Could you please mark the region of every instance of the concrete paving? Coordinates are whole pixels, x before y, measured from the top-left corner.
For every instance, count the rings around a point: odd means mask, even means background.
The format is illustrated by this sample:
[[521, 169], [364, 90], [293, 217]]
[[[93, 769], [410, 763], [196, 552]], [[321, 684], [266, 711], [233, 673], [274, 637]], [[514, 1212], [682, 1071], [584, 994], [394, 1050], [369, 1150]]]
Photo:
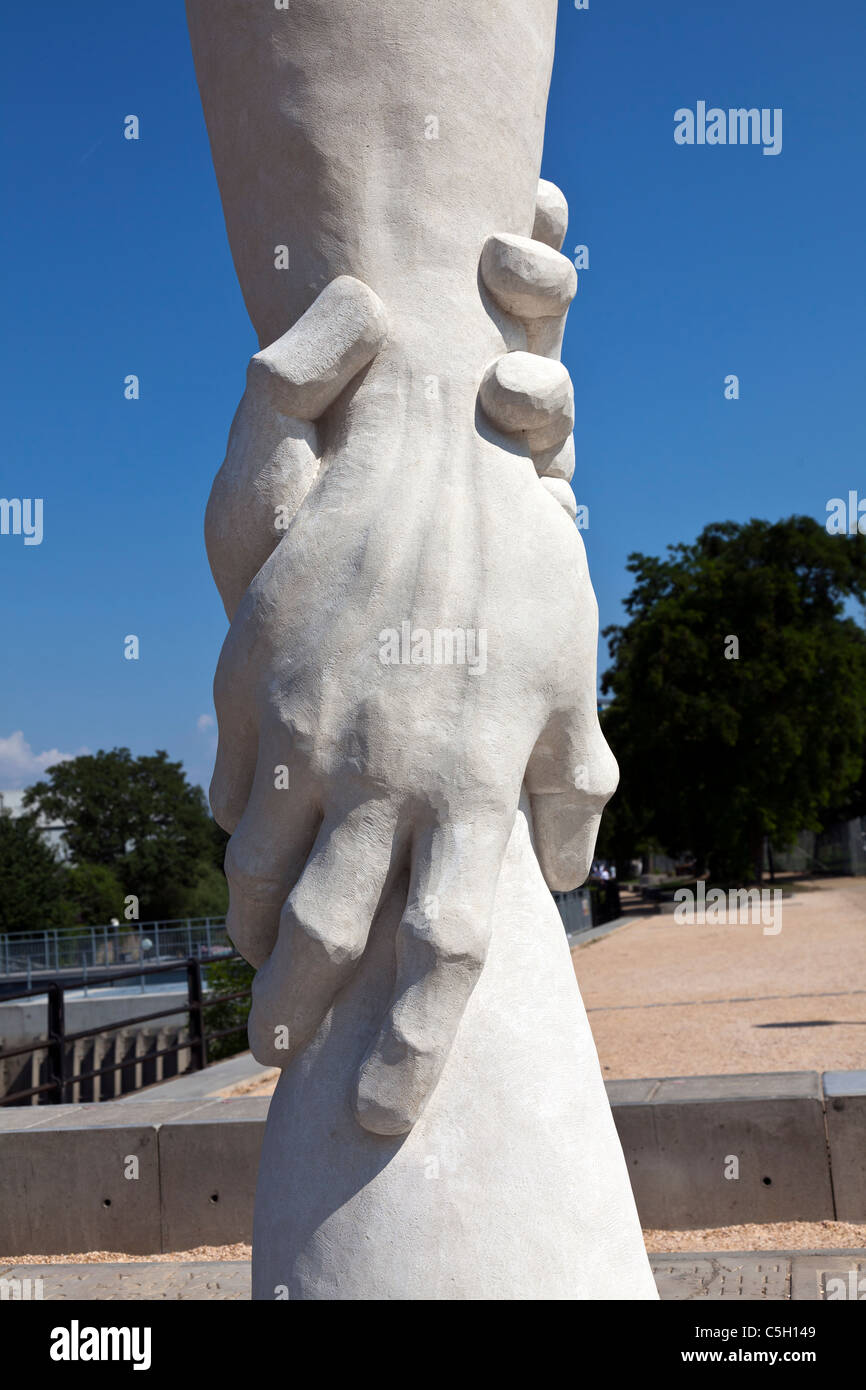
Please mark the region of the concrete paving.
[[[649, 1257], [662, 1300], [816, 1301], [866, 1299], [866, 1250], [842, 1251], [747, 1252], [655, 1254]], [[250, 1299], [250, 1264], [245, 1261], [199, 1262], [153, 1262], [0, 1266], [0, 1298], [40, 1298], [46, 1301], [109, 1300], [212, 1300], [239, 1301]]]
[[271, 1078], [270, 1091], [275, 1084], [275, 1069], [256, 1062], [251, 1053], [247, 1051], [229, 1059], [209, 1065], [205, 1070], [194, 1072], [157, 1084], [132, 1096], [123, 1097], [127, 1101], [141, 1104], [164, 1100], [180, 1100], [189, 1101], [218, 1098], [237, 1087], [248, 1090], [251, 1084]]
[[251, 1295], [250, 1266], [247, 1261], [200, 1262], [168, 1262], [103, 1263], [32, 1265], [0, 1268], [0, 1298], [42, 1299], [46, 1301], [179, 1300], [249, 1300]]

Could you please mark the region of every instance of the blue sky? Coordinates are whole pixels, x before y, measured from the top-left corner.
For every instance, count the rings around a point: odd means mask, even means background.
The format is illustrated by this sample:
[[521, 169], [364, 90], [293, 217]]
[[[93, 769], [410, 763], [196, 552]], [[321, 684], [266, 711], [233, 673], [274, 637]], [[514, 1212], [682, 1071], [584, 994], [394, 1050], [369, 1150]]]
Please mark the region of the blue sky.
[[[206, 786], [213, 754], [211, 679], [225, 624], [202, 545], [202, 513], [254, 343], [230, 260], [180, 3], [155, 0], [143, 6], [45, 1], [7, 12], [2, 60], [4, 221], [2, 377], [4, 444], [0, 496], [44, 498], [44, 540], [38, 547], [0, 535], [0, 790], [27, 785], [58, 754], [125, 744], [140, 754], [163, 746]], [[542, 173], [562, 186], [572, 209], [566, 250], [586, 243], [590, 256], [569, 321], [564, 356], [577, 388], [577, 498], [589, 507], [588, 551], [603, 624], [618, 621], [628, 587], [627, 554], [690, 539], [709, 521], [808, 513], [823, 521], [828, 497], [866, 492], [864, 460], [864, 124], [861, 101], [866, 12], [860, 0], [731, 0], [723, 5], [622, 0], [592, 0], [585, 12], [562, 0]], [[759, 147], [680, 147], [673, 142], [674, 111], [703, 101], [719, 107], [782, 108], [783, 152], [766, 158]], [[129, 372], [141, 377], [141, 400], [124, 401], [123, 382]], [[123, 139], [123, 119], [132, 112], [142, 121], [139, 142]], [[123, 660], [123, 638], [139, 635], [141, 660]], [[724, 400], [724, 378], [739, 375], [741, 399]]]

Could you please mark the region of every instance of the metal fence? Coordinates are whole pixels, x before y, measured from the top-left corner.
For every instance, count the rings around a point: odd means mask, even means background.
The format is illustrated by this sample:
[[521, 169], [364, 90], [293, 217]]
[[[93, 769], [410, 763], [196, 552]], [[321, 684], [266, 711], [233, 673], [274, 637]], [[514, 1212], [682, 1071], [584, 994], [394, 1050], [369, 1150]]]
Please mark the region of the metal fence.
[[793, 845], [781, 848], [765, 846], [764, 857], [764, 868], [784, 872], [829, 874], [834, 875], [866, 875], [866, 816], [828, 826], [820, 833], [801, 831]]
[[110, 924], [72, 931], [52, 930], [23, 933], [0, 933], [0, 977], [23, 977], [29, 981], [34, 974], [90, 971], [96, 968], [182, 962], [191, 957], [203, 960], [218, 959], [234, 952], [226, 932], [224, 916], [159, 922]]
[[[63, 1103], [70, 1098], [71, 1089], [75, 1084], [119, 1071], [134, 1069], [135, 1063], [127, 1059], [104, 1066], [78, 1071], [68, 1066], [68, 1044], [129, 1028], [133, 1026], [186, 1012], [188, 1016], [188, 1037], [151, 1053], [149, 1058], [190, 1053], [190, 1071], [208, 1066], [208, 1042], [239, 1032], [237, 1023], [227, 1028], [212, 1030], [206, 1026], [205, 1013], [212, 1008], [250, 996], [250, 989], [204, 998], [201, 961], [196, 957], [183, 962], [187, 975], [187, 999], [185, 1003], [173, 1002], [170, 1007], [134, 1016], [115, 1023], [68, 1032], [65, 1025], [65, 986], [56, 980], [36, 988], [18, 991], [6, 998], [10, 1000], [44, 997], [47, 1002], [46, 1032], [42, 1038], [21, 1046], [0, 1051], [0, 1061], [45, 1051], [47, 1055], [46, 1079], [42, 1084], [10, 1091], [0, 1098], [0, 1107], [35, 1100]], [[143, 967], [146, 976], [158, 976], [176, 968], [174, 962], [164, 965]], [[113, 973], [102, 980], [113, 984], [117, 979], [142, 974], [141, 968]]]
[[553, 896], [567, 934], [571, 935], [602, 925], [619, 917], [621, 910], [618, 884], [614, 879], [603, 882], [592, 881], [584, 887], [564, 893], [554, 892]]

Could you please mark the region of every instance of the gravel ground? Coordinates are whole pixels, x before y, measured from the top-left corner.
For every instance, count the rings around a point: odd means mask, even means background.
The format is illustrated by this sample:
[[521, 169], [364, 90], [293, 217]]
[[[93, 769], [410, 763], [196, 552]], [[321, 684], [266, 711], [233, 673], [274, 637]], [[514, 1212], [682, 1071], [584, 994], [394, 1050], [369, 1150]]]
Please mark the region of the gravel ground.
[[241, 1243], [221, 1246], [205, 1246], [183, 1251], [137, 1255], [109, 1251], [73, 1252], [69, 1254], [5, 1256], [0, 1257], [0, 1268], [15, 1265], [27, 1264], [42, 1265], [68, 1264], [200, 1262], [249, 1260], [251, 1256], [251, 1245]]
[[214, 1093], [218, 1097], [224, 1099], [269, 1095], [273, 1093], [280, 1074], [279, 1069], [274, 1068], [259, 1077], [245, 1081], [235, 1083]]
[[862, 1069], [866, 1040], [866, 879], [838, 878], [797, 885], [793, 897], [784, 899], [779, 935], [763, 935], [760, 924], [679, 926], [670, 914], [640, 918], [597, 941], [574, 949], [572, 957], [606, 1079], [805, 1070]]
[[[838, 1249], [866, 1249], [866, 1225], [825, 1221], [817, 1223], [796, 1222], [765, 1225], [747, 1225], [682, 1231], [644, 1230], [646, 1246], [649, 1253], [669, 1253], [680, 1252]], [[252, 1248], [244, 1243], [224, 1246], [205, 1246], [190, 1250], [146, 1255], [135, 1255], [104, 1251], [50, 1255], [0, 1257], [0, 1268], [16, 1265], [45, 1265], [119, 1263], [154, 1263], [250, 1260]]]
[[766, 1225], [747, 1224], [727, 1227], [680, 1231], [666, 1230], [645, 1230], [644, 1237], [648, 1252], [756, 1251], [763, 1250], [781, 1251], [816, 1249], [866, 1249], [866, 1225], [827, 1221], [813, 1223], [805, 1222], [777, 1223]]

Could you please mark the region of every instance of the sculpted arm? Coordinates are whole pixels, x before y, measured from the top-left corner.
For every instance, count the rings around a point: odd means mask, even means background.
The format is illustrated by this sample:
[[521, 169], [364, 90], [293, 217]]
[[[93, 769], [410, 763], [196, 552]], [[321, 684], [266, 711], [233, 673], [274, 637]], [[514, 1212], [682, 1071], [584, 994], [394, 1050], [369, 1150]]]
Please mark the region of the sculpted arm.
[[[471, 6], [405, 0], [400, 7], [309, 2], [294, 19], [248, 0], [220, 0], [235, 28], [210, 29], [204, 0], [188, 0], [193, 46], [238, 274], [260, 341], [207, 512], [208, 551], [231, 623], [214, 684], [221, 739], [211, 795], [214, 813], [232, 835], [227, 857], [231, 937], [257, 969], [250, 1034], [256, 1057], [282, 1066], [313, 1036], [359, 960], [384, 901], [402, 894], [391, 1003], [360, 1070], [346, 1085], [361, 1125], [384, 1134], [410, 1129], [437, 1082], [486, 956], [494, 893], [524, 782], [530, 792], [540, 861], [552, 888], [574, 887], [586, 874], [602, 806], [615, 785], [615, 765], [598, 728], [595, 701], [596, 611], [571, 496], [573, 398], [558, 350], [576, 276], [558, 250], [565, 227], [564, 202], [537, 178], [546, 79], [517, 47], [550, 45], [551, 0], [523, 0], [489, 36], [504, 70], [500, 109], [486, 112], [467, 72], [439, 93], [438, 141], [425, 141], [425, 119], [435, 98], [436, 55], [418, 44], [421, 30], [454, 47], [462, 43], [460, 25], [482, 22]], [[382, 28], [381, 56], [398, 46], [401, 63], [369, 69], [370, 36], [351, 44], [361, 22]], [[288, 245], [289, 271], [274, 270], [273, 247]]]

